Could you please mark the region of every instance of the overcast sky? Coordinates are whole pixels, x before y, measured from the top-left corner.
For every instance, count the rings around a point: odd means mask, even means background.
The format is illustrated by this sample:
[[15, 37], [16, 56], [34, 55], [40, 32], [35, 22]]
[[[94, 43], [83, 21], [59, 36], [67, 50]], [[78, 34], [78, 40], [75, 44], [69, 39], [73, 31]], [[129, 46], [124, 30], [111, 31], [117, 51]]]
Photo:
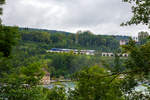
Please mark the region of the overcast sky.
[[7, 1], [5, 6], [4, 7], [4, 12], [2, 17], [3, 23], [3, 24], [8, 25], [15, 25], [23, 27], [39, 28], [46, 29], [55, 30], [59, 30], [71, 32], [76, 32], [79, 30], [89, 30], [95, 34], [120, 35], [136, 35], [140, 31], [148, 31], [147, 27], [139, 25], [139, 26], [120, 27], [121, 23], [126, 21], [130, 18], [132, 14], [130, 9], [130, 5], [126, 3], [123, 3], [122, 0], [5, 0]]

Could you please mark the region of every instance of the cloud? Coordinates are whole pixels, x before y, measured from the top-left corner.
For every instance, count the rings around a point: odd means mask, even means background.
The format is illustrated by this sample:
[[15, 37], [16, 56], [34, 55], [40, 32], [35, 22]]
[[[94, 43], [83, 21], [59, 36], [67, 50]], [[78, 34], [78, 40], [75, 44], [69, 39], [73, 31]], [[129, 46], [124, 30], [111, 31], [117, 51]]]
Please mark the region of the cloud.
[[120, 23], [130, 19], [132, 14], [130, 9], [130, 5], [122, 2], [122, 0], [7, 0], [7, 4], [4, 7], [4, 13], [2, 19], [3, 19], [3, 23], [7, 25], [14, 25], [26, 27], [42, 28], [51, 29], [61, 30], [66, 31], [75, 32], [80, 29], [81, 30], [91, 30], [93, 33], [98, 34], [120, 34], [125, 35], [130, 34], [135, 35], [141, 30], [149, 30], [144, 26], [138, 26], [124, 27], [126, 28], [120, 27]]

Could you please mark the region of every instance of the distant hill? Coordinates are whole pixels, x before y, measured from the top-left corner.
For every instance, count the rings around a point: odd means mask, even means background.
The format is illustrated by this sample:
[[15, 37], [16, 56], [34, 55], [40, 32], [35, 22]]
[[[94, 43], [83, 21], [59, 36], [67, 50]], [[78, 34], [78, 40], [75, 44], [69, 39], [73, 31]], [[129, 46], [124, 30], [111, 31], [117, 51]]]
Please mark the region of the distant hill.
[[53, 48], [60, 48], [77, 49], [91, 49], [98, 50], [102, 52], [114, 52], [120, 50], [120, 46], [119, 41], [122, 40], [128, 40], [129, 38], [129, 36], [122, 36], [116, 35], [118, 36], [112, 35], [96, 35], [89, 31], [85, 31], [81, 32], [78, 34], [74, 34], [70, 32], [61, 31], [53, 30], [42, 29], [30, 28], [25, 28], [21, 27], [19, 28], [19, 32], [21, 35], [21, 41], [19, 42], [23, 43], [21, 44], [28, 48], [31, 45], [30, 49], [34, 47], [34, 46], [38, 47], [36, 48], [36, 52], [40, 47], [42, 51], [43, 50], [47, 50]]
[[130, 37], [128, 36], [124, 36], [116, 35], [115, 38], [120, 41], [121, 40], [129, 40]]
[[70, 34], [71, 32], [60, 31], [54, 30], [43, 29], [33, 28], [29, 28], [19, 27], [19, 30], [34, 31], [46, 32], [51, 33], [59, 33]]
[[[71, 34], [73, 33], [69, 32], [54, 30], [42, 29], [35, 28], [31, 28], [19, 27], [19, 30], [34, 31], [38, 31], [52, 33], [62, 33], [67, 34]], [[127, 36], [115, 35], [100, 35], [106, 37], [111, 36], [118, 40], [127, 40], [131, 37]]]
[[129, 40], [130, 36], [126, 36], [118, 35], [102, 35], [100, 36], [109, 37], [110, 36], [114, 38], [119, 41], [122, 40]]

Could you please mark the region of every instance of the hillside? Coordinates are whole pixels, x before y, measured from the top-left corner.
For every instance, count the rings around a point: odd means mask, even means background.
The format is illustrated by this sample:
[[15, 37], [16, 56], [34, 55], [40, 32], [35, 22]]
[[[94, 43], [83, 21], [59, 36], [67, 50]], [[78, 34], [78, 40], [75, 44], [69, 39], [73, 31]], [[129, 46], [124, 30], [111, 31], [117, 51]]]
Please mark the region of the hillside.
[[67, 32], [58, 31], [54, 30], [37, 29], [29, 28], [19, 28], [19, 32], [21, 35], [21, 39], [20, 43], [27, 46], [28, 45], [34, 45], [33, 48], [35, 45], [39, 48], [45, 49], [45, 50], [53, 48], [63, 48], [80, 49], [92, 49], [97, 50], [103, 52], [114, 52], [119, 49], [119, 40], [128, 38], [129, 37], [121, 36], [117, 36], [99, 35], [95, 35], [89, 31], [80, 32], [79, 34], [75, 34]]
[[19, 27], [20, 32], [21, 31], [23, 30], [32, 31], [38, 31], [42, 32], [55, 33], [62, 33], [69, 34], [70, 32], [61, 31], [53, 30], [44, 29], [32, 28]]

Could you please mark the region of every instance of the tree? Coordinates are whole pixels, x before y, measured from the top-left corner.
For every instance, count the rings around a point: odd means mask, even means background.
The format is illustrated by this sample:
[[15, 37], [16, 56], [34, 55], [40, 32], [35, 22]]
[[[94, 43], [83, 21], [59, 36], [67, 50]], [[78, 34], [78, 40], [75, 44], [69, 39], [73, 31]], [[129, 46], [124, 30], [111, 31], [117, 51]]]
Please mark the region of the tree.
[[3, 78], [0, 79], [0, 98], [5, 99], [3, 98], [8, 98], [8, 100], [21, 100], [19, 99], [26, 100], [41, 100], [39, 99], [42, 94], [43, 93], [38, 90], [43, 88], [38, 87], [37, 85], [41, 84], [40, 83], [40, 81], [44, 74], [44, 71], [42, 69], [42, 65], [40, 63], [36, 63], [36, 62], [32, 64], [29, 64], [29, 65], [25, 67], [21, 67], [14, 70], [13, 67], [11, 70], [13, 71], [9, 74], [4, 73]]
[[[150, 42], [147, 43], [140, 46], [136, 46], [135, 42], [131, 40], [128, 45], [123, 47], [130, 55], [127, 62], [126, 67], [132, 71], [137, 74], [142, 74], [143, 79], [144, 77], [144, 76], [148, 74], [150, 70], [149, 69], [149, 61], [150, 55], [149, 57]], [[148, 25], [150, 28], [150, 0], [124, 0], [122, 1], [127, 2], [131, 4], [132, 4], [132, 7], [133, 17], [130, 19], [131, 20], [122, 25], [141, 24]], [[142, 36], [142, 39], [141, 40], [147, 36], [148, 34], [149, 33], [142, 32], [140, 33], [139, 34], [141, 39]]]
[[130, 56], [128, 58], [126, 62], [126, 68], [132, 72], [133, 71], [132, 75], [133, 74], [142, 75], [143, 79], [146, 74], [147, 76], [150, 70], [149, 68], [150, 64], [149, 61], [150, 63], [149, 57], [150, 59], [150, 42], [147, 43], [143, 45], [139, 46], [136, 45], [134, 41], [129, 41], [129, 44], [128, 45], [123, 47], [126, 51], [127, 52], [128, 52]]
[[0, 29], [0, 52], [3, 53], [4, 58], [5, 57], [9, 57], [11, 53], [13, 46], [16, 45], [16, 44], [19, 39], [18, 28], [16, 27], [2, 26], [1, 24]]
[[48, 98], [47, 96], [48, 100], [68, 100], [67, 97], [65, 89], [63, 87], [59, 88], [57, 87], [56, 87], [52, 88], [52, 89], [48, 91]]
[[139, 44], [140, 43], [142, 45], [146, 43], [148, 39], [149, 34], [147, 33], [149, 32], [142, 32], [144, 31], [138, 33]]
[[[11, 69], [11, 65], [9, 59], [10, 61], [10, 57], [13, 46], [15, 46], [19, 38], [18, 32], [18, 28], [16, 27], [12, 27], [1, 25], [1, 21], [0, 23], [0, 77], [2, 77], [2, 73], [9, 73], [10, 69]], [[0, 5], [3, 5], [5, 2], [5, 0], [0, 0]], [[2, 8], [0, 8], [0, 15], [2, 15]]]
[[124, 0], [122, 1], [127, 2], [131, 4], [132, 4], [132, 9], [133, 15], [131, 19], [125, 23], [121, 24], [124, 25], [126, 25], [137, 24], [135, 25], [140, 24], [148, 25], [149, 28], [150, 26], [150, 0]]
[[[0, 0], [0, 6], [4, 4], [5, 4], [5, 0]], [[0, 14], [1, 16], [3, 12], [1, 11], [3, 10], [1, 6], [0, 9]], [[2, 21], [1, 20], [0, 18], [0, 25]]]
[[124, 98], [122, 92], [120, 88], [122, 80], [118, 78], [120, 77], [114, 78], [117, 76], [104, 77], [110, 74], [109, 73], [107, 69], [98, 66], [94, 66], [83, 70], [76, 74], [76, 78], [78, 81], [77, 87], [76, 87], [75, 91], [71, 91], [70, 93], [69, 100], [124, 100]]

